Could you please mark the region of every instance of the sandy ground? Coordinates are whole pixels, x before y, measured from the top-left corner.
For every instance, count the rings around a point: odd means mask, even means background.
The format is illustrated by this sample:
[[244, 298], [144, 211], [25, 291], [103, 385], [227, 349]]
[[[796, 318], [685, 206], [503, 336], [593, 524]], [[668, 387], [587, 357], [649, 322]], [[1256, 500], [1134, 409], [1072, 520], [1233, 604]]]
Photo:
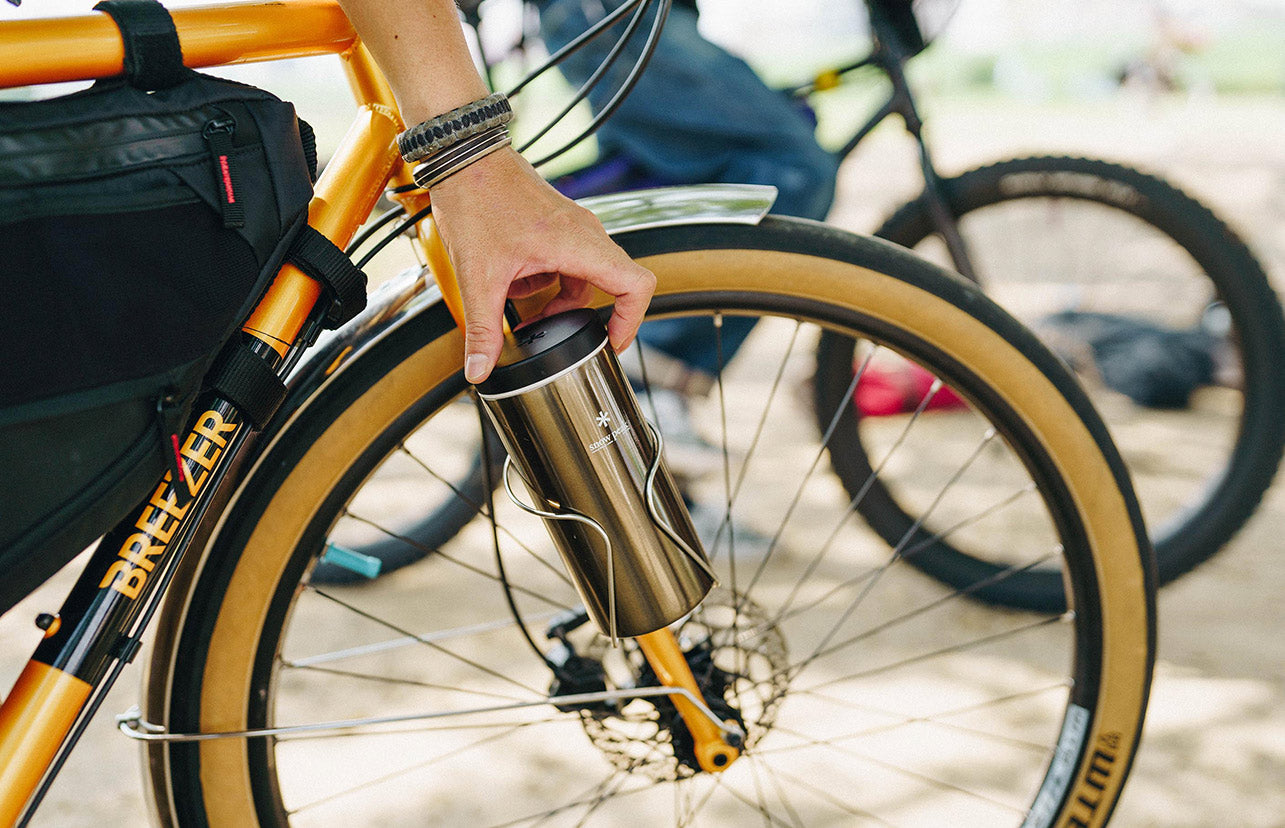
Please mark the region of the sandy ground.
[[[1285, 825], [1285, 621], [1285, 568], [1280, 561], [1280, 535], [1285, 526], [1285, 488], [1277, 485], [1247, 528], [1217, 558], [1161, 593], [1159, 659], [1144, 744], [1113, 824], [1127, 826], [1277, 826]], [[1138, 101], [1047, 112], [1011, 107], [1000, 109], [954, 105], [929, 112], [941, 167], [950, 172], [1009, 153], [1065, 151], [1129, 160], [1166, 175], [1215, 207], [1245, 235], [1281, 287], [1285, 279], [1285, 109], [1279, 100], [1195, 103], [1150, 107]], [[131, 826], [147, 824], [138, 752], [132, 743], [115, 733], [111, 717], [135, 699], [139, 669], [129, 669], [54, 788], [35, 826]], [[833, 221], [848, 228], [869, 230], [887, 208], [911, 192], [913, 158], [895, 130], [884, 130], [845, 167]], [[8, 684], [36, 639], [30, 620], [38, 611], [55, 609], [70, 580], [65, 572], [0, 620], [0, 682]]]
[[[1285, 826], [1285, 613], [1279, 599], [1285, 586], [1280, 537], [1285, 525], [1285, 489], [1278, 480], [1253, 520], [1225, 550], [1201, 568], [1160, 592], [1158, 660], [1144, 742], [1112, 825], [1133, 826]], [[1065, 153], [1125, 161], [1159, 174], [1204, 201], [1241, 233], [1266, 267], [1279, 293], [1285, 286], [1285, 110], [1280, 100], [1171, 102], [1157, 107], [1140, 99], [1126, 100], [1033, 116], [1030, 109], [979, 110], [953, 103], [929, 112], [930, 135], [940, 166], [951, 173], [1009, 155]], [[898, 129], [886, 128], [844, 166], [839, 200], [830, 220], [854, 230], [874, 228], [888, 207], [913, 194], [915, 159]], [[900, 173], [890, 178], [906, 184], [890, 192], [883, 174], [891, 158]]]

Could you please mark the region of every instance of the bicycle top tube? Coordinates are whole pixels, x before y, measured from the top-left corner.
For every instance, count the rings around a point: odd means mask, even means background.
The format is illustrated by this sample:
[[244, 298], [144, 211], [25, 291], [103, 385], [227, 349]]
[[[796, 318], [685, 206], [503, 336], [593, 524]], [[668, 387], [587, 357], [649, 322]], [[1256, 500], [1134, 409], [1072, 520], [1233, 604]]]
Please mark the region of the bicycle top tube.
[[[341, 54], [351, 49], [357, 39], [352, 26], [334, 0], [290, 0], [286, 2], [214, 5], [171, 10], [182, 47], [185, 64], [192, 68], [327, 54]], [[122, 73], [124, 50], [119, 31], [106, 14], [94, 13], [80, 16], [0, 22], [0, 88], [116, 76]]]

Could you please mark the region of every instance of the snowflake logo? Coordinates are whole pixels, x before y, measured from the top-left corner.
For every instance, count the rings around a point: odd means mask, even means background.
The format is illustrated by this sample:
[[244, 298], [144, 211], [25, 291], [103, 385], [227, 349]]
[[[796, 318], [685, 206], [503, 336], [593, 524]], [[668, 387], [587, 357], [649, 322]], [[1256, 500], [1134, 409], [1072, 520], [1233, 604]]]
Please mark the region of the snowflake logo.
[[596, 418], [597, 424], [601, 427], [606, 427], [611, 421], [611, 417], [604, 411], [600, 410]]

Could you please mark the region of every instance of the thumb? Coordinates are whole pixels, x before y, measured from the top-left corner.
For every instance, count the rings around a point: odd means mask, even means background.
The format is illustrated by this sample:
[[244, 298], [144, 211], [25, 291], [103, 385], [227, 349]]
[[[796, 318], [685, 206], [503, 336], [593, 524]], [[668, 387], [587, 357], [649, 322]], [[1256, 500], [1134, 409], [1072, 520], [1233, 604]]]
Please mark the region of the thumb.
[[470, 319], [466, 320], [464, 373], [467, 381], [474, 384], [480, 383], [488, 377], [497, 361], [502, 347], [502, 335], [498, 327], [488, 321]]

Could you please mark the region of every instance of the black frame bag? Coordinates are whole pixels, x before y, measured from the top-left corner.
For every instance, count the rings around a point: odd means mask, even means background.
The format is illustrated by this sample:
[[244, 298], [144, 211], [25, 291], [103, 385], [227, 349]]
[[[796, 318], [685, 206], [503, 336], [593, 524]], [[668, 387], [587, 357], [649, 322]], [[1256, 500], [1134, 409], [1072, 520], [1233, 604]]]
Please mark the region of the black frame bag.
[[[175, 459], [175, 447], [215, 359], [234, 334], [304, 234], [316, 159], [292, 105], [256, 88], [185, 69], [169, 14], [154, 0], [110, 0], [95, 7], [111, 15], [123, 32], [127, 78], [100, 81], [84, 92], [42, 101], [0, 104], [0, 464], [0, 611], [7, 609], [145, 499]], [[330, 319], [335, 324], [359, 310], [350, 306]]]

